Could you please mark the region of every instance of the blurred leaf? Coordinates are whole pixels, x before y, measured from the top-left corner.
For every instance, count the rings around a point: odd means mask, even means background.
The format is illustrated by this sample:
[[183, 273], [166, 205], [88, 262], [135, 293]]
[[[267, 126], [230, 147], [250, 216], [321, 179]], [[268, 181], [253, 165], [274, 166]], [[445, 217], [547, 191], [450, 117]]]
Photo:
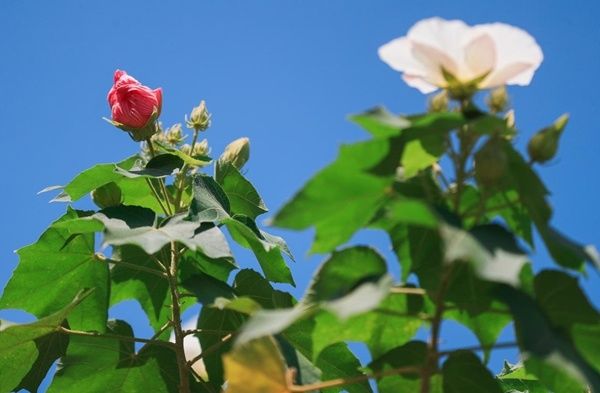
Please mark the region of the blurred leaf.
[[241, 214], [254, 219], [259, 215], [267, 212], [268, 210], [260, 196], [254, 187], [239, 171], [239, 170], [229, 163], [225, 163], [222, 167], [222, 180], [219, 181], [229, 200], [231, 205], [231, 210], [233, 214]]
[[384, 275], [376, 282], [364, 282], [357, 287], [353, 291], [342, 297], [322, 303], [322, 307], [335, 314], [341, 319], [346, 319], [352, 316], [370, 311], [378, 306], [389, 293], [392, 286], [392, 278], [388, 275]]
[[399, 134], [400, 130], [410, 126], [410, 121], [405, 118], [394, 115], [388, 111], [383, 107], [376, 107], [363, 113], [349, 116], [350, 120], [357, 124], [370, 133], [376, 138], [382, 138], [394, 136]]
[[527, 295], [509, 286], [501, 285], [496, 291], [498, 298], [509, 306], [514, 319], [520, 349], [526, 359], [525, 365], [527, 370], [537, 376], [543, 384], [555, 391], [567, 391], [562, 388], [568, 386], [573, 387], [573, 379], [578, 380], [581, 384], [586, 383], [592, 387], [592, 391], [600, 390], [600, 374], [590, 366], [567, 339], [550, 325], [546, 317], [535, 302]]
[[387, 272], [387, 268], [386, 263], [382, 256], [374, 249], [366, 246], [355, 246], [338, 251], [334, 251], [331, 255], [320, 267], [314, 275], [307, 295], [310, 301], [325, 301], [334, 299], [346, 295], [362, 283], [369, 281], [376, 281]]
[[386, 207], [386, 212], [387, 218], [398, 224], [409, 224], [426, 227], [427, 228], [436, 228], [439, 220], [436, 215], [432, 211], [427, 204], [417, 199], [402, 198], [390, 202]]
[[332, 250], [349, 239], [360, 228], [366, 225], [380, 207], [386, 197], [386, 188], [391, 184], [392, 178], [383, 178], [370, 175], [365, 172], [387, 155], [389, 146], [387, 140], [373, 140], [341, 147], [338, 159], [327, 167], [316, 174], [276, 215], [272, 222], [276, 226], [292, 229], [304, 229], [312, 226], [316, 226], [316, 237], [310, 252], [324, 253]]
[[284, 360], [274, 340], [269, 337], [255, 340], [235, 348], [224, 356], [223, 360], [227, 382], [226, 393], [289, 393], [288, 385], [286, 376], [287, 370], [284, 363]]
[[503, 393], [497, 381], [487, 368], [484, 367], [478, 357], [471, 352], [465, 351], [455, 351], [450, 354], [444, 364], [442, 369], [443, 379], [443, 393], [462, 393], [466, 392], [473, 393]]
[[437, 162], [444, 153], [445, 151], [445, 135], [441, 133], [439, 134], [433, 134], [424, 136], [420, 138], [410, 140], [405, 144], [401, 162], [404, 171], [403, 175], [406, 179], [415, 176], [419, 171], [428, 167]]
[[600, 324], [589, 325], [575, 324], [572, 329], [572, 335], [574, 343], [576, 347], [584, 358], [600, 373]]
[[[51, 226], [41, 236], [38, 241], [17, 251], [20, 261], [4, 290], [0, 303], [0, 308], [12, 308], [25, 310], [40, 318], [56, 312], [69, 303], [81, 289], [95, 288], [94, 292], [70, 315], [69, 322], [74, 329], [103, 331], [106, 325], [109, 290], [109, 271], [107, 263], [100, 262], [95, 258], [94, 234], [71, 235], [68, 230], [55, 228]], [[70, 209], [56, 223], [77, 218], [81, 212]]]
[[265, 310], [260, 310], [254, 313], [250, 319], [245, 323], [236, 339], [236, 345], [244, 345], [252, 340], [263, 337], [278, 334], [306, 315], [309, 310], [306, 306], [300, 304], [292, 308]]
[[586, 296], [578, 284], [578, 280], [561, 271], [549, 270], [545, 270], [536, 275], [534, 282], [534, 287], [536, 299], [538, 303], [554, 326], [565, 327], [568, 332], [573, 324], [600, 324], [600, 315], [590, 303]]
[[53, 363], [64, 350], [66, 344], [52, 345], [52, 341], [57, 340], [57, 335], [67, 338], [60, 333], [55, 333], [70, 313], [87, 297], [92, 293], [91, 289], [78, 294], [66, 307], [51, 315], [28, 324], [13, 324], [0, 320], [0, 391], [7, 392], [12, 391], [18, 386], [35, 392]]

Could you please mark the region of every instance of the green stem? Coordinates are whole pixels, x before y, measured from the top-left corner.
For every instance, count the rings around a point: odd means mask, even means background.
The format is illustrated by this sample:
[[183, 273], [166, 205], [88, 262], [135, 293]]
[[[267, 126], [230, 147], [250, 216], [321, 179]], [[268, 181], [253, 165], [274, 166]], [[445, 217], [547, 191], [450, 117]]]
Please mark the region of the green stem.
[[[166, 215], [172, 215], [173, 213], [171, 208], [170, 201], [172, 203], [170, 195], [167, 190], [163, 178], [158, 180], [159, 185], [164, 197], [165, 207], [160, 202], [159, 197], [154, 189], [155, 198], [156, 196], [162, 208]], [[153, 145], [151, 138], [147, 138], [146, 141], [152, 158], [156, 157], [156, 152]], [[151, 180], [149, 180], [149, 181], [151, 185]], [[166, 205], [166, 210], [165, 208]]]
[[[185, 179], [188, 168], [187, 162], [186, 164], [185, 162], [180, 171], [180, 177], [179, 184], [177, 188], [177, 194], [175, 200], [174, 207], [177, 212], [181, 207], [181, 202], [185, 186]], [[197, 129], [194, 129], [194, 133], [191, 145], [191, 153], [193, 153], [193, 150], [198, 138], [199, 132]]]

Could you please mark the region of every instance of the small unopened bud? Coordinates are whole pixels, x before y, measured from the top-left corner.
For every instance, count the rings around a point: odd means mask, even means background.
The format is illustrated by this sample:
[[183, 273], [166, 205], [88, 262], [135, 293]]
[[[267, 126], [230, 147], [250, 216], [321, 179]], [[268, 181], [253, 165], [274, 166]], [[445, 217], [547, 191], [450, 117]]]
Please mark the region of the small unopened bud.
[[204, 138], [202, 141], [195, 144], [192, 150], [192, 156], [205, 156], [209, 154], [210, 150], [209, 146], [208, 145], [208, 141]]
[[552, 125], [537, 132], [530, 140], [527, 147], [531, 161], [541, 163], [547, 162], [555, 156], [558, 148], [560, 137], [568, 121], [569, 117], [566, 113], [557, 119]]
[[192, 148], [190, 144], [184, 144], [179, 148], [181, 152], [182, 152], [187, 155], [191, 155], [192, 151]]
[[207, 109], [206, 104], [203, 99], [198, 106], [193, 108], [189, 120], [186, 116], [186, 124], [188, 128], [194, 129], [197, 131], [204, 131], [210, 126], [210, 122], [211, 116]]
[[177, 123], [169, 128], [166, 132], [166, 140], [169, 144], [174, 145], [178, 145], [182, 142], [184, 138], [181, 124]]
[[497, 113], [504, 112], [507, 108], [509, 104], [509, 99], [507, 91], [505, 87], [501, 86], [491, 91], [486, 101], [488, 107], [492, 113]]
[[428, 105], [428, 111], [433, 113], [434, 112], [446, 112], [448, 109], [448, 93], [444, 90], [430, 98]]
[[224, 152], [218, 160], [224, 163], [229, 163], [238, 169], [241, 169], [249, 159], [250, 151], [250, 146], [248, 137], [244, 137], [236, 140], [232, 142], [226, 147]]
[[490, 137], [488, 140], [474, 156], [475, 173], [475, 177], [478, 183], [485, 186], [491, 186], [500, 183], [507, 171], [508, 167], [508, 158], [504, 149], [503, 143], [506, 143], [499, 137]]
[[117, 184], [113, 182], [111, 182], [104, 185], [93, 190], [91, 194], [92, 199], [95, 204], [102, 209], [114, 206], [120, 205], [122, 201], [122, 195], [121, 190]]
[[506, 124], [509, 128], [514, 128], [515, 126], [515, 113], [512, 109], [508, 111], [507, 112], [504, 117]]

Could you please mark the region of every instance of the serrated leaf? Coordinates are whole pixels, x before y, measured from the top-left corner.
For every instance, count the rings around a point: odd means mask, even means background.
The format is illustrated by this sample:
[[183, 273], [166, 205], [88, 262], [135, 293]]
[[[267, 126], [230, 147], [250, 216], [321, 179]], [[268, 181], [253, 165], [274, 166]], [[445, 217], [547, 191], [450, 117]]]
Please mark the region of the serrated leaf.
[[26, 387], [32, 391], [36, 391], [41, 381], [56, 358], [52, 355], [60, 355], [60, 347], [59, 353], [53, 352], [53, 354], [40, 352], [40, 349], [50, 350], [51, 348], [46, 341], [41, 340], [60, 333], [55, 333], [69, 315], [85, 298], [89, 296], [92, 290], [87, 290], [78, 294], [66, 307], [51, 315], [28, 324], [14, 324], [4, 321], [0, 321], [0, 391], [6, 392], [11, 391], [18, 386]]
[[443, 393], [461, 393], [465, 392], [480, 393], [502, 393], [500, 385], [488, 369], [484, 367], [478, 357], [471, 352], [465, 351], [457, 351], [450, 354], [444, 364], [442, 369], [443, 379]]
[[366, 225], [378, 210], [386, 197], [386, 188], [392, 183], [392, 176], [384, 178], [368, 174], [367, 171], [385, 157], [388, 152], [389, 144], [386, 140], [375, 140], [342, 146], [338, 159], [334, 163], [317, 173], [276, 215], [272, 221], [275, 226], [293, 229], [304, 229], [312, 226], [316, 226], [316, 237], [310, 252], [328, 252], [348, 240], [360, 228]]
[[226, 354], [223, 359], [227, 384], [226, 393], [287, 393], [291, 392], [288, 387], [287, 379], [286, 375], [287, 371], [283, 357], [275, 341], [272, 338], [268, 337], [249, 342], [244, 345], [237, 347], [232, 351]]
[[[41, 236], [38, 241], [17, 251], [20, 261], [4, 290], [0, 303], [0, 308], [13, 308], [25, 310], [40, 318], [56, 312], [69, 303], [80, 290], [88, 288], [96, 289], [70, 316], [70, 324], [74, 329], [103, 331], [106, 325], [108, 302], [109, 265], [96, 259], [93, 234], [71, 235], [66, 229], [58, 229], [51, 226]], [[56, 223], [79, 217], [77, 211], [69, 209]]]
[[239, 170], [230, 163], [226, 163], [221, 166], [221, 173], [222, 179], [217, 179], [223, 188], [230, 202], [232, 213], [244, 215], [254, 219], [259, 215], [266, 213], [268, 210], [259, 194], [254, 187], [239, 171]]
[[294, 281], [288, 266], [282, 256], [282, 252], [286, 252], [290, 255], [283, 239], [266, 233], [258, 229], [254, 221], [248, 217], [237, 215], [232, 218], [226, 219], [222, 221], [228, 229], [230, 234], [235, 241], [243, 247], [251, 249], [255, 255], [267, 279], [274, 282], [287, 283], [295, 285]]

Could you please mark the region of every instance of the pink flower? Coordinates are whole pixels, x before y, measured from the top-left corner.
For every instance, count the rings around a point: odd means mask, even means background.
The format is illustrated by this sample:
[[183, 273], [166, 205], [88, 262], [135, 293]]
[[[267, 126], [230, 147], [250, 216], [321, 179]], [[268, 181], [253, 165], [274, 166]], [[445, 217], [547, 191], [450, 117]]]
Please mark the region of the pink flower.
[[162, 104], [162, 90], [159, 88], [154, 90], [142, 84], [122, 70], [116, 70], [114, 74], [114, 84], [108, 94], [108, 101], [111, 108], [112, 116], [112, 121], [120, 124], [126, 128], [134, 130], [144, 128], [147, 124], [155, 119], [160, 115]]
[[452, 84], [463, 85], [471, 85], [478, 90], [505, 85], [528, 85], [543, 59], [542, 51], [534, 39], [524, 30], [502, 23], [497, 23], [469, 26], [458, 20], [446, 20], [439, 18], [429, 18], [416, 23], [408, 32], [406, 36], [395, 39], [379, 48], [379, 57], [396, 71], [402, 72], [404, 81], [424, 93], [429, 93], [439, 88], [453, 88]]

